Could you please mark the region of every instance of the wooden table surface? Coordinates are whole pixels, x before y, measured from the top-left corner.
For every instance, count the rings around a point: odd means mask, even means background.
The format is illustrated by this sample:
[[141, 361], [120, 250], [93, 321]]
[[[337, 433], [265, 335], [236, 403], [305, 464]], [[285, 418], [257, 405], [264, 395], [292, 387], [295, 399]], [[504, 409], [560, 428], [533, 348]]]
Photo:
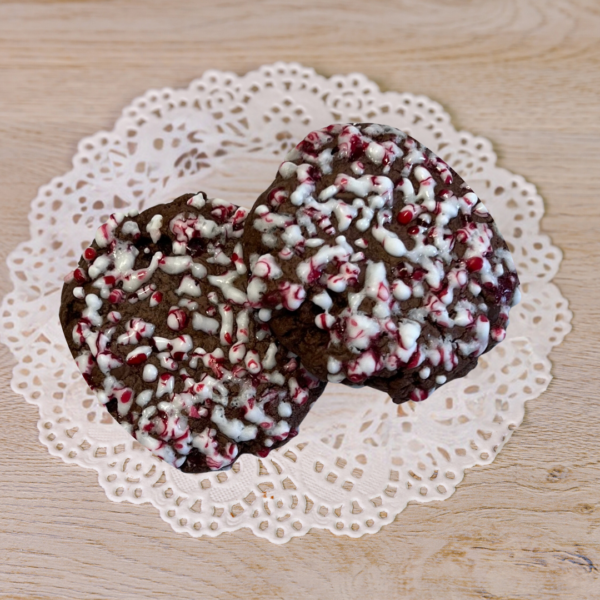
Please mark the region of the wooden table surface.
[[379, 599], [600, 599], [600, 360], [600, 259], [600, 3], [596, 0], [356, 0], [152, 1], [0, 0], [0, 209], [4, 223], [0, 240], [0, 295], [10, 290], [4, 259], [18, 242], [28, 239], [27, 211], [38, 187], [68, 170], [79, 138], [110, 127], [131, 99], [152, 87], [182, 87], [210, 67], [243, 73], [275, 60], [296, 60], [326, 75], [360, 70], [383, 88], [425, 94], [443, 104], [457, 126], [491, 139], [502, 165], [536, 183], [547, 205], [543, 226], [566, 255], [556, 280], [574, 310], [574, 330], [552, 354], [554, 379], [546, 393], [528, 404], [525, 420], [493, 465], [469, 472], [453, 497], [445, 502], [410, 506], [388, 528], [355, 541], [317, 531], [278, 547], [243, 531], [211, 539], [195, 539], [173, 532], [152, 507], [111, 503], [98, 485], [95, 473], [51, 458], [37, 438], [37, 410], [9, 389], [12, 358], [6, 347], [0, 347], [0, 411], [5, 424], [0, 431], [0, 598], [112, 598]]

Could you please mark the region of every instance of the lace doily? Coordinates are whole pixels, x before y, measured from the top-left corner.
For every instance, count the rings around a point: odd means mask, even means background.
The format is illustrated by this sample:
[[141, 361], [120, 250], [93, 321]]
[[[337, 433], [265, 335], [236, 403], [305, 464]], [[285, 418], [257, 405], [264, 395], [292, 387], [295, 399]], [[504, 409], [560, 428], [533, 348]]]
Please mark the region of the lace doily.
[[[3, 299], [0, 333], [17, 360], [11, 387], [40, 409], [39, 438], [53, 456], [96, 470], [101, 485], [111, 500], [153, 504], [174, 530], [198, 537], [249, 527], [256, 535], [280, 544], [315, 527], [354, 537], [376, 532], [395, 517], [411, 501], [425, 502], [449, 498], [469, 467], [491, 463], [523, 418], [525, 402], [542, 394], [551, 380], [549, 352], [570, 330], [571, 314], [558, 288], [551, 283], [561, 261], [561, 253], [538, 228], [545, 208], [535, 188], [520, 176], [498, 167], [489, 141], [454, 129], [442, 107], [428, 98], [407, 93], [383, 92], [361, 73], [327, 78], [297, 64], [276, 63], [243, 76], [210, 70], [186, 89], [151, 90], [127, 107], [111, 132], [100, 132], [81, 141], [70, 172], [41, 187], [29, 213], [31, 240], [21, 244], [7, 259], [14, 290]], [[229, 472], [195, 475], [184, 474], [153, 457], [114, 422], [86, 386], [66, 346], [57, 315], [63, 276], [72, 269], [100, 223], [117, 209], [142, 209], [197, 189], [249, 207], [273, 177], [286, 152], [309, 131], [337, 121], [373, 121], [395, 126], [415, 137], [453, 166], [485, 201], [512, 250], [522, 284], [523, 300], [511, 313], [507, 340], [479, 360], [478, 367], [463, 379], [446, 384], [424, 403], [395, 405], [381, 392], [330, 385], [305, 421], [297, 438], [265, 459], [244, 455]]]

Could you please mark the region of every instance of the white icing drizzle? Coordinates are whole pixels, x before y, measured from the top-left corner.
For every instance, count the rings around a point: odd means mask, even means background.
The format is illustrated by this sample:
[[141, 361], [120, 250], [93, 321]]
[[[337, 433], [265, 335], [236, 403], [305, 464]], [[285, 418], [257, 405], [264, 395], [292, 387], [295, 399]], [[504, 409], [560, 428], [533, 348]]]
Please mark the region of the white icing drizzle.
[[154, 243], [158, 242], [161, 236], [161, 229], [163, 222], [163, 218], [161, 214], [155, 214], [146, 226], [146, 230], [149, 234], [151, 238]]
[[[151, 382], [155, 381], [158, 375], [157, 367], [151, 364], [147, 364], [144, 368], [143, 373], [143, 380], [146, 382]], [[152, 396], [151, 391], [149, 394], [148, 401], [150, 400]]]
[[196, 297], [196, 298], [201, 296], [201, 288], [198, 282], [194, 278], [189, 275], [185, 275], [182, 279], [179, 286], [175, 292], [178, 296], [185, 295]]
[[133, 221], [127, 221], [123, 223], [121, 231], [123, 235], [132, 236], [134, 239], [139, 237], [141, 234], [139, 227], [137, 223]]
[[244, 309], [239, 311], [236, 317], [236, 323], [237, 327], [236, 336], [236, 340], [239, 342], [249, 342], [249, 330], [250, 312], [248, 309]]
[[233, 311], [231, 306], [227, 304], [219, 304], [218, 307], [221, 320], [220, 341], [222, 345], [230, 346], [233, 341]]
[[192, 318], [192, 325], [195, 330], [202, 331], [211, 335], [213, 335], [217, 333], [219, 329], [219, 323], [216, 319], [200, 314], [202, 313], [194, 312]]
[[233, 283], [239, 276], [238, 272], [236, 271], [227, 271], [224, 275], [214, 276], [208, 276], [208, 280], [211, 285], [218, 287], [221, 291], [225, 299], [237, 304], [243, 305], [248, 299], [245, 292], [234, 286]]
[[[138, 394], [135, 401], [137, 405], [143, 408], [151, 401], [152, 397], [152, 390], [144, 390]], [[153, 365], [146, 365], [147, 368]]]

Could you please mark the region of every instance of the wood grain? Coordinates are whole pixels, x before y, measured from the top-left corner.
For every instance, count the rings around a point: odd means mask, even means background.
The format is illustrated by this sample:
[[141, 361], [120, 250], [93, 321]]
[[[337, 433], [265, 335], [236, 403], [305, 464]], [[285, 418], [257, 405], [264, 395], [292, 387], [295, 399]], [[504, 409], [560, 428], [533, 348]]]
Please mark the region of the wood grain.
[[[37, 411], [9, 390], [12, 357], [3, 346], [0, 350], [0, 410], [6, 423], [0, 430], [0, 599], [65, 598], [205, 598], [286, 599], [413, 598], [537, 600], [551, 598], [586, 600], [600, 597], [600, 416], [598, 342], [600, 338], [600, 217], [598, 156], [600, 148], [600, 4], [595, 0], [434, 0], [370, 1], [271, 0], [204, 2], [190, 0], [64, 1], [0, 1], [0, 204], [4, 224], [0, 241], [0, 261], [28, 234], [27, 207], [40, 185], [68, 169], [79, 138], [111, 127], [124, 105], [150, 87], [183, 86], [210, 67], [242, 73], [275, 60], [297, 60], [327, 75], [360, 70], [385, 88], [425, 94], [445, 105], [457, 126], [492, 139], [501, 164], [536, 183], [548, 206], [543, 226], [566, 255], [557, 279], [575, 314], [573, 331], [552, 356], [555, 378], [546, 394], [528, 404], [525, 421], [493, 465], [472, 471], [447, 502], [411, 506], [379, 534], [353, 541], [317, 531], [278, 548], [243, 531], [198, 541], [173, 532], [152, 507], [115, 504], [106, 499], [92, 472], [52, 459], [37, 440]], [[0, 295], [12, 289], [5, 266], [1, 266]]]

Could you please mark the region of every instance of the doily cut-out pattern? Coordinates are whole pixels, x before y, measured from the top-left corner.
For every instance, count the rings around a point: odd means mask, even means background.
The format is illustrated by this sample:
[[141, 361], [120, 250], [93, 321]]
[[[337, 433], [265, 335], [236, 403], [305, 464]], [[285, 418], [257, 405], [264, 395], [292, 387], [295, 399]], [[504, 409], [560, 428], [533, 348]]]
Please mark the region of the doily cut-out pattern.
[[[318, 528], [353, 537], [375, 532], [394, 519], [410, 501], [425, 502], [449, 498], [469, 467], [491, 463], [522, 420], [526, 401], [539, 396], [551, 381], [549, 353], [570, 330], [571, 312], [553, 280], [563, 255], [538, 228], [545, 208], [533, 184], [498, 166], [489, 140], [456, 130], [440, 105], [427, 98], [406, 93], [383, 92], [362, 74], [338, 75], [327, 79], [298, 64], [275, 63], [243, 76], [210, 70], [186, 89], [151, 90], [127, 107], [111, 132], [100, 132], [81, 141], [70, 172], [41, 187], [29, 214], [31, 239], [19, 245], [7, 259], [14, 290], [3, 299], [0, 336], [16, 358], [11, 388], [40, 409], [39, 438], [53, 456], [97, 471], [100, 483], [111, 501], [151, 502], [173, 529], [199, 538], [248, 527], [258, 536], [279, 544]], [[374, 121], [398, 127], [421, 141], [456, 169], [488, 206], [512, 251], [522, 284], [523, 300], [511, 312], [507, 340], [479, 360], [478, 367], [465, 378], [443, 386], [424, 403], [395, 405], [379, 391], [331, 385], [305, 420], [299, 436], [264, 460], [244, 455], [229, 472], [186, 475], [153, 457], [116, 424], [88, 389], [68, 351], [58, 319], [62, 277], [73, 268], [99, 225], [114, 210], [146, 208], [196, 190], [250, 207], [290, 148], [311, 130], [339, 121]]]

